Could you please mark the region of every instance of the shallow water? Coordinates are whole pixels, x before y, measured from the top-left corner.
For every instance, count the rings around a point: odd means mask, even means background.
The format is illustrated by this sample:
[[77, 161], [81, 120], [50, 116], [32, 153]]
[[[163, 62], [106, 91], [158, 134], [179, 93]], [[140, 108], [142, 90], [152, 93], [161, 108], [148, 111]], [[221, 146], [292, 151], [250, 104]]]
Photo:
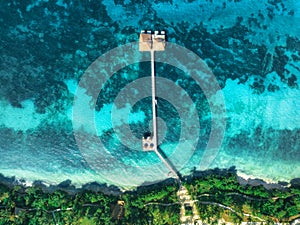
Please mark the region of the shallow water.
[[[210, 1], [172, 1], [135, 3], [131, 1], [91, 1], [83, 3], [79, 1], [41, 1], [0, 2], [1, 37], [0, 42], [0, 173], [29, 181], [40, 180], [55, 184], [70, 178], [77, 186], [94, 181], [124, 186], [134, 186], [165, 179], [170, 175], [153, 152], [140, 151], [142, 134], [151, 130], [151, 92], [149, 80], [150, 62], [134, 63], [119, 70], [101, 87], [101, 82], [107, 75], [99, 70], [97, 76], [91, 73], [85, 83], [84, 76], [94, 61], [103, 54], [126, 43], [137, 41], [140, 30], [147, 28], [151, 29], [166, 30], [169, 42], [183, 46], [197, 54], [209, 67], [221, 89], [208, 96], [206, 91], [193, 80], [191, 76], [182, 70], [163, 63], [156, 63], [159, 125], [159, 137], [161, 150], [181, 173], [188, 174], [192, 169], [236, 167], [239, 172], [256, 177], [277, 181], [287, 181], [300, 175], [300, 81], [300, 6], [296, 1]], [[214, 123], [218, 124], [222, 119], [226, 120], [225, 136], [211, 155], [207, 148]], [[128, 56], [120, 54], [118, 62], [112, 60], [101, 66], [110, 68], [126, 58], [135, 61], [142, 57], [138, 52]], [[194, 63], [182, 55], [183, 62], [188, 66]], [[221, 111], [219, 115], [212, 112], [212, 104]], [[196, 71], [196, 76], [206, 76], [206, 72]], [[226, 114], [222, 110], [222, 98], [224, 98]], [[156, 58], [164, 57], [163, 53]]]

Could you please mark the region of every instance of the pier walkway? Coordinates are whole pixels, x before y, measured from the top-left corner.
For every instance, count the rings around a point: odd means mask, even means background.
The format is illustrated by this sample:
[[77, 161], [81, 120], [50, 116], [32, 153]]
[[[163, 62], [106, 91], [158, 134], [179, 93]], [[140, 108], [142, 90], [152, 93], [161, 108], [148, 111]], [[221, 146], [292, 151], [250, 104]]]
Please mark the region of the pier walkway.
[[156, 93], [155, 70], [155, 51], [164, 51], [165, 47], [165, 32], [163, 31], [159, 32], [155, 31], [153, 35], [151, 31], [142, 31], [140, 35], [139, 48], [140, 51], [149, 51], [151, 55], [151, 72], [152, 94], [152, 113], [153, 131], [151, 137], [143, 137], [143, 151], [154, 151], [159, 158], [178, 181], [180, 186], [181, 184], [180, 179], [176, 171], [158, 150], [157, 127], [157, 121], [156, 110], [157, 104], [156, 97]]

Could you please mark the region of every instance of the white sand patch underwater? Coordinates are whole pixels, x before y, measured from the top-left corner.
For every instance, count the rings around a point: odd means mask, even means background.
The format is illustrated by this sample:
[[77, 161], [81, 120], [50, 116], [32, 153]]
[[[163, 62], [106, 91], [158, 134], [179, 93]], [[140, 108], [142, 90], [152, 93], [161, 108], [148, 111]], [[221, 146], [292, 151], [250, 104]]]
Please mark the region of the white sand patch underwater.
[[26, 100], [21, 103], [22, 107], [18, 108], [14, 107], [9, 103], [5, 101], [0, 101], [0, 126], [4, 126], [9, 128], [13, 128], [16, 131], [26, 131], [30, 129], [34, 129], [40, 125], [43, 120], [48, 116], [46, 115], [37, 113], [35, 110], [34, 104], [32, 100]]
[[268, 158], [258, 157], [254, 153], [245, 154], [242, 156], [237, 156], [227, 153], [226, 149], [222, 149], [212, 165], [211, 164], [210, 168], [221, 168], [225, 169], [234, 166], [239, 174], [243, 175], [243, 177], [259, 178], [264, 180], [267, 182], [276, 183], [279, 181], [284, 181], [288, 182], [292, 179], [299, 177], [300, 168], [300, 164], [293, 163], [287, 162], [279, 159], [273, 160]]
[[96, 128], [97, 135], [101, 136], [104, 132], [116, 126], [120, 126], [124, 123], [134, 123], [143, 122], [145, 118], [145, 114], [142, 111], [134, 113], [130, 113], [131, 107], [128, 103], [126, 107], [118, 109], [114, 107], [113, 103], [109, 104], [105, 104], [100, 111], [96, 111], [88, 106], [91, 102], [91, 97], [87, 95], [85, 90], [83, 88], [77, 87], [77, 83], [73, 79], [65, 81], [70, 92], [75, 95], [74, 105], [73, 109], [80, 109], [76, 114], [72, 114], [72, 109], [70, 109], [68, 117], [75, 122], [73, 128], [76, 129], [82, 129], [82, 128], [86, 131], [94, 133]]
[[226, 85], [222, 91], [225, 99], [227, 117], [230, 122], [230, 132], [227, 134], [233, 136], [243, 131], [253, 129], [260, 125], [265, 128], [272, 128], [278, 130], [288, 129], [289, 130], [300, 128], [300, 90], [296, 88], [292, 89], [287, 87], [281, 86], [280, 90], [273, 92], [266, 91], [261, 94], [257, 94], [253, 93], [253, 89], [249, 87], [249, 83], [239, 85], [238, 80], [229, 80], [226, 81]]

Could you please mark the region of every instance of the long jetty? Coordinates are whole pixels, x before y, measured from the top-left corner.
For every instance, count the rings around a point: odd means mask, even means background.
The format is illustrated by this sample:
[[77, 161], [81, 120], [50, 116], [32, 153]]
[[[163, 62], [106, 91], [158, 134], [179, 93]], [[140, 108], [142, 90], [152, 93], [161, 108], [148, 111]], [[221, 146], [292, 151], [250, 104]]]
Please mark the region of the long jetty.
[[154, 151], [160, 159], [181, 185], [180, 177], [178, 175], [176, 171], [158, 150], [157, 124], [156, 107], [157, 107], [156, 94], [155, 68], [155, 51], [164, 51], [165, 47], [165, 32], [159, 33], [157, 30], [153, 35], [151, 31], [142, 31], [140, 35], [140, 39], [139, 46], [140, 51], [150, 51], [151, 57], [151, 72], [152, 94], [152, 113], [153, 131], [151, 137], [143, 138], [143, 150], [148, 151]]
[[178, 174], [166, 160], [158, 150], [157, 139], [157, 124], [156, 107], [157, 103], [156, 98], [156, 93], [155, 70], [155, 59], [154, 50], [151, 51], [151, 71], [152, 89], [152, 103], [153, 129], [153, 137], [154, 147], [154, 151], [156, 154], [165, 165], [172, 173], [177, 180], [180, 180]]

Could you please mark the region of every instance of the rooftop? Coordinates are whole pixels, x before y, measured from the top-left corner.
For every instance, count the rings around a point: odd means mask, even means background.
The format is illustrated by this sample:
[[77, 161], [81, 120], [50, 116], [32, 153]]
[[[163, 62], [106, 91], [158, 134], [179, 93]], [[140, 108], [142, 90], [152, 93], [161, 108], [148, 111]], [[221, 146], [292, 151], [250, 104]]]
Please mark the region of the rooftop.
[[153, 50], [156, 51], [164, 51], [165, 49], [165, 31], [155, 31], [153, 35], [152, 31], [147, 30], [142, 30], [140, 34], [139, 45], [139, 50], [142, 51], [149, 51]]

